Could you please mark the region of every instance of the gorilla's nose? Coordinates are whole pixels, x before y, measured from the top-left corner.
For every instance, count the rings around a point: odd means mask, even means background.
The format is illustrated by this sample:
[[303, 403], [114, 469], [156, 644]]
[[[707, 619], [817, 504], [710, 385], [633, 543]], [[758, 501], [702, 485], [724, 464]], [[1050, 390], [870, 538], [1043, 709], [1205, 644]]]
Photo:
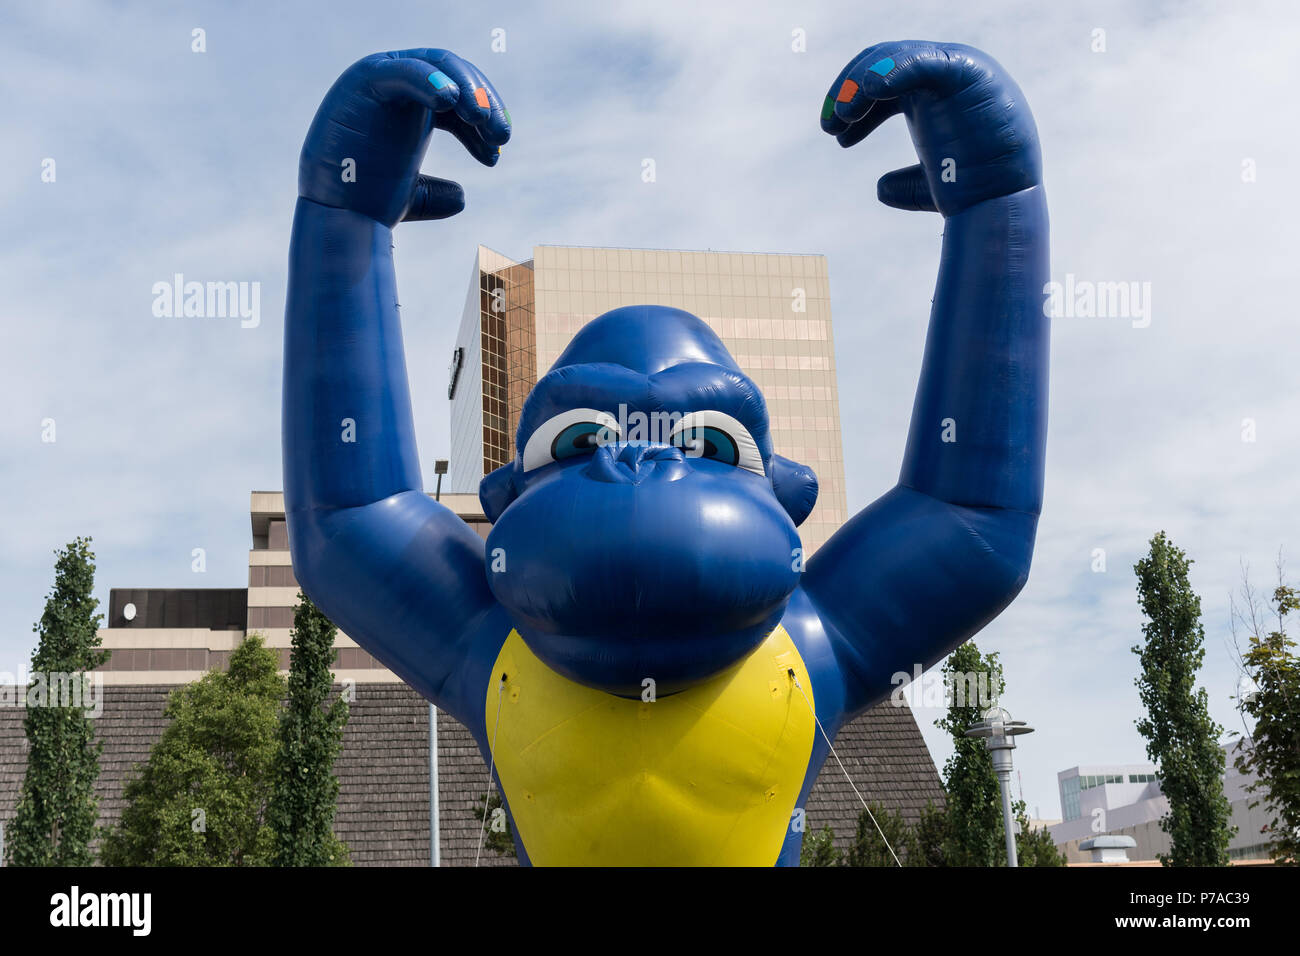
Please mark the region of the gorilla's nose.
[[668, 444], [643, 442], [618, 442], [600, 446], [595, 450], [591, 463], [583, 470], [586, 476], [599, 481], [636, 484], [646, 480], [675, 480], [686, 476], [689, 470], [681, 449]]

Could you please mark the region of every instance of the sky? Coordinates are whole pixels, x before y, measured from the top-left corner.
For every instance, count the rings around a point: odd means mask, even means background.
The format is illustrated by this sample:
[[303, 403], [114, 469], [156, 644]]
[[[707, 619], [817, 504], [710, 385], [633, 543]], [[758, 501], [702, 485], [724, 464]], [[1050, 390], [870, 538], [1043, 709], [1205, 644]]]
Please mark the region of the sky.
[[[515, 132], [496, 169], [479, 166], [446, 134], [436, 136], [423, 170], [464, 184], [468, 209], [454, 220], [399, 226], [396, 257], [418, 434], [426, 474], [448, 448], [447, 368], [476, 244], [524, 259], [538, 243], [825, 254], [828, 258], [850, 509], [862, 508], [897, 481], [938, 263], [941, 219], [880, 206], [875, 179], [916, 161], [901, 117], [849, 152], [819, 130], [820, 103], [841, 67], [870, 43], [902, 38], [962, 41], [993, 54], [1024, 89], [1039, 126], [1052, 228], [1052, 278], [1063, 283], [1136, 283], [1144, 308], [1129, 315], [1054, 319], [1046, 492], [1031, 580], [1016, 602], [976, 638], [981, 650], [1000, 652], [1008, 684], [1003, 705], [1036, 728], [1014, 757], [1031, 815], [1060, 816], [1055, 773], [1079, 764], [1144, 762], [1132, 646], [1142, 635], [1132, 567], [1161, 528], [1191, 555], [1206, 635], [1202, 680], [1224, 732], [1239, 728], [1228, 602], [1246, 564], [1257, 587], [1272, 587], [1276, 555], [1300, 548], [1300, 516], [1293, 506], [1300, 421], [1293, 287], [1300, 131], [1294, 120], [1300, 8], [1290, 3], [705, 3], [388, 3], [79, 3], [62, 0], [0, 12], [0, 283], [0, 389], [0, 677], [26, 668], [57, 549], [76, 535], [93, 535], [100, 601], [115, 587], [242, 587], [246, 582], [249, 491], [281, 488], [279, 418], [286, 257], [300, 144], [321, 96], [346, 65], [371, 52], [417, 46], [448, 47], [479, 65], [510, 107]], [[259, 322], [155, 316], [153, 287], [179, 273], [192, 280], [260, 283]], [[952, 752], [927, 708], [916, 717], [938, 765]], [[641, 182], [641, 161], [655, 159], [657, 182]], [[193, 548], [206, 550], [206, 571], [192, 571]], [[203, 29], [206, 50], [193, 51], [193, 29]]]

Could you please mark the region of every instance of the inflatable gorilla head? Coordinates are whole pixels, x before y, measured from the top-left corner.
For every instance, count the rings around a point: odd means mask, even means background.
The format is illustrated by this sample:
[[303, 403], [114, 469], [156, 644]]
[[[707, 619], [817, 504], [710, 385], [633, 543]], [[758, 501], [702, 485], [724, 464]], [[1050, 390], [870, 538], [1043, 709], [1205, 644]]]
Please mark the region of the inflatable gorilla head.
[[534, 653], [555, 670], [578, 682], [624, 696], [640, 696], [645, 678], [653, 678], [657, 694], [668, 694], [719, 673], [757, 646], [779, 621], [799, 578], [802, 552], [796, 529], [813, 508], [818, 484], [811, 470], [773, 453], [765, 400], [711, 328], [690, 313], [662, 306], [636, 306], [612, 310], [584, 326], [525, 402], [518, 427], [516, 460], [484, 477], [479, 494], [487, 517], [495, 522], [485, 550], [491, 588]]

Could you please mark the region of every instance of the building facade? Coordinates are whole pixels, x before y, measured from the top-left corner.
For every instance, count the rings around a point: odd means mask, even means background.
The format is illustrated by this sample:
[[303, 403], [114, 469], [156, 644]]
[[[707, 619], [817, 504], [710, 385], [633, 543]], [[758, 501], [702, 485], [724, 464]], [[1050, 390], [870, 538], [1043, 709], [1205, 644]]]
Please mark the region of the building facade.
[[[1062, 821], [1049, 827], [1049, 832], [1070, 863], [1089, 861], [1091, 855], [1080, 847], [1080, 843], [1102, 835], [1133, 837], [1137, 845], [1128, 851], [1129, 861], [1151, 861], [1170, 850], [1170, 839], [1160, 826], [1160, 820], [1169, 810], [1169, 800], [1163, 793], [1154, 763], [1114, 765], [1080, 766], [1057, 773], [1062, 812]], [[1229, 856], [1233, 861], [1269, 859], [1269, 842], [1263, 831], [1270, 817], [1262, 806], [1250, 806], [1257, 798], [1246, 789], [1256, 778], [1234, 768], [1240, 742], [1225, 746], [1224, 794], [1230, 805], [1229, 827], [1236, 827], [1229, 844]]]
[[607, 311], [624, 306], [656, 303], [696, 314], [714, 330], [766, 398], [775, 451], [813, 468], [819, 478], [819, 502], [799, 530], [806, 554], [812, 554], [848, 517], [826, 257], [813, 255], [547, 246], [534, 247], [533, 258], [519, 263], [481, 245], [477, 250], [451, 366], [451, 437], [449, 487], [455, 492], [474, 493], [484, 474], [513, 460], [515, 433], [523, 400], [583, 325]]

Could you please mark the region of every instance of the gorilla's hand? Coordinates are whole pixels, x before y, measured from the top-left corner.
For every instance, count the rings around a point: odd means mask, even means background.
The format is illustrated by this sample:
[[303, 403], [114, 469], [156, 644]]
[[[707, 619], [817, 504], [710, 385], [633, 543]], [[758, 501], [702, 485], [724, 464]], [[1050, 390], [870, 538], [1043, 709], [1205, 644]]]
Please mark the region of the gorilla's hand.
[[950, 217], [980, 202], [1016, 192], [1041, 183], [1041, 161], [1034, 121], [1021, 90], [998, 63], [981, 51], [965, 45], [920, 41], [897, 41], [870, 46], [850, 62], [832, 85], [821, 115], [821, 127], [846, 147], [857, 144], [891, 116], [903, 113], [922, 164], [886, 174], [877, 183], [881, 202], [898, 208], [937, 211]]
[[317, 112], [304, 143], [299, 166], [299, 195], [320, 204], [360, 212], [390, 227], [399, 221], [448, 218], [464, 209], [463, 189], [456, 183], [418, 174], [432, 131], [440, 128], [451, 132], [477, 160], [491, 167], [499, 160], [499, 147], [510, 139], [510, 118], [496, 91], [476, 67], [446, 49], [415, 49], [369, 55], [348, 68], [330, 88]]

